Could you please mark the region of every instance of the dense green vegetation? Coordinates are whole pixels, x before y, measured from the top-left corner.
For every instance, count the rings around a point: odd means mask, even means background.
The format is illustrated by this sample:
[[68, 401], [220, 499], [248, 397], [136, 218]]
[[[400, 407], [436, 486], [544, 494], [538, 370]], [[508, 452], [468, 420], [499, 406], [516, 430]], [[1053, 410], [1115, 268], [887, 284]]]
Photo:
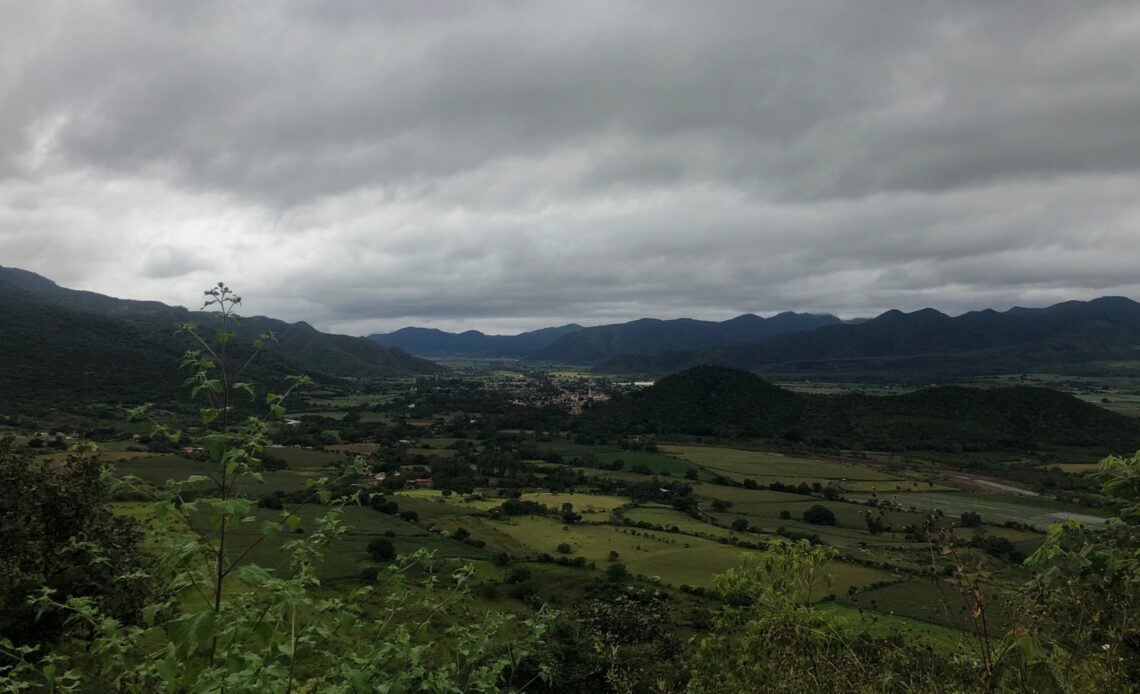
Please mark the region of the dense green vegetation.
[[[779, 388], [745, 372], [713, 367], [694, 369], [573, 416], [558, 407], [520, 403], [520, 382], [545, 393], [552, 379], [478, 370], [382, 381], [280, 376], [277, 392], [236, 377], [248, 354], [231, 325], [237, 298], [220, 286], [206, 296], [222, 320], [219, 330], [183, 326], [183, 371], [171, 380], [195, 401], [136, 409], [133, 422], [111, 405], [87, 409], [84, 431], [52, 426], [52, 412], [38, 411], [0, 419], [0, 517], [7, 531], [0, 556], [0, 689], [92, 691], [510, 691], [552, 692], [925, 691], [1132, 691], [1140, 682], [1138, 523], [1140, 457], [1101, 457], [1140, 448], [1136, 421], [1045, 389], [930, 389], [897, 396], [808, 395]], [[88, 432], [101, 441], [99, 457], [82, 440]]]
[[[84, 402], [176, 401], [182, 380], [177, 368], [187, 343], [174, 333], [181, 323], [206, 324], [210, 315], [158, 303], [122, 300], [91, 293], [64, 289], [40, 276], [17, 269], [0, 267], [0, 334], [5, 335], [5, 357], [0, 363], [0, 390], [9, 396], [0, 401], [0, 412], [13, 412], [34, 402], [56, 407]], [[303, 323], [291, 324], [264, 317], [249, 317], [235, 325], [237, 357], [250, 355], [249, 343], [269, 332], [275, 338], [265, 345], [263, 358], [252, 363], [248, 380], [279, 389], [286, 374], [303, 373], [319, 378], [404, 376], [442, 371], [435, 364], [361, 338], [324, 334]]]
[[873, 450], [1023, 451], [1044, 447], [1105, 447], [1109, 450], [1127, 450], [1140, 440], [1140, 422], [1045, 388], [1015, 387], [986, 390], [960, 387], [930, 388], [902, 395], [877, 397], [853, 394], [840, 396], [795, 393], [772, 385], [749, 372], [705, 365], [662, 379], [655, 387], [621, 398], [586, 412], [580, 425], [586, 431], [639, 434], [681, 434], [712, 437], [780, 439], [788, 443], [807, 442], [817, 446], [852, 447], [856, 445]]

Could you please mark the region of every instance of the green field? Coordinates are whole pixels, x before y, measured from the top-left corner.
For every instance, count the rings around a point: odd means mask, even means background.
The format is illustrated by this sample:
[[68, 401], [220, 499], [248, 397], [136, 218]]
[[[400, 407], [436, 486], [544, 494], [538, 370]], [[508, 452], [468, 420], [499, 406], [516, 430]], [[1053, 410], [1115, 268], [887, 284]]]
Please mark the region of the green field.
[[[571, 556], [580, 556], [602, 568], [607, 564], [610, 550], [618, 553], [618, 560], [626, 565], [631, 572], [656, 578], [669, 585], [710, 586], [713, 576], [739, 564], [742, 555], [756, 552], [692, 536], [607, 525], [564, 525], [552, 519], [541, 517], [522, 517], [496, 523], [495, 528], [537, 553], [555, 554], [558, 544], [567, 543], [571, 548]], [[845, 591], [852, 586], [860, 588], [875, 582], [890, 579], [890, 574], [877, 569], [836, 562], [829, 566], [829, 571], [836, 579], [829, 592]]]
[[540, 442], [537, 447], [540, 455], [555, 454], [562, 456], [565, 463], [571, 458], [592, 455], [602, 464], [610, 465], [619, 460], [624, 461], [624, 470], [629, 470], [635, 465], [645, 465], [652, 473], [659, 474], [669, 473], [674, 476], [682, 476], [689, 469], [698, 469], [698, 467], [684, 460], [659, 452], [625, 450], [616, 446], [591, 446], [561, 441]]
[[669, 528], [676, 527], [681, 533], [701, 535], [709, 535], [715, 537], [727, 537], [740, 534], [726, 528], [697, 520], [687, 514], [665, 506], [651, 505], [631, 509], [622, 513], [623, 517], [634, 522], [644, 522]]
[[[444, 537], [394, 516], [377, 512], [367, 507], [349, 506], [344, 508], [342, 518], [348, 531], [335, 540], [327, 550], [318, 575], [325, 581], [356, 580], [363, 566], [372, 565], [366, 549], [368, 541], [392, 532], [391, 540], [399, 553], [410, 553], [422, 548], [436, 552], [439, 558], [487, 559], [489, 555], [487, 551]], [[247, 560], [266, 568], [281, 570], [287, 569], [288, 555], [283, 546], [291, 539], [298, 538], [314, 529], [316, 519], [328, 511], [328, 507], [313, 504], [300, 507], [296, 512], [301, 521], [299, 534], [284, 533], [263, 539], [261, 527], [264, 522], [279, 520], [283, 514], [279, 511], [256, 509], [254, 521], [231, 528], [227, 537], [228, 555], [235, 559], [245, 554]], [[193, 522], [194, 529], [209, 536], [209, 529], [203, 519]]]
[[[899, 616], [949, 627], [967, 632], [974, 628], [969, 609], [969, 602], [955, 585], [944, 581], [937, 583], [929, 579], [912, 579], [858, 593], [848, 601], [854, 606], [892, 616]], [[1002, 613], [1002, 592], [988, 585], [982, 589], [991, 591], [986, 597], [990, 607], [986, 616], [996, 634], [1009, 627], [1008, 616]]]
[[346, 457], [345, 453], [321, 450], [287, 447], [270, 447], [265, 450], [266, 454], [284, 460], [290, 468], [321, 468], [345, 461]]
[[1096, 523], [1101, 521], [1102, 511], [1063, 503], [1047, 499], [1004, 494], [991, 494], [964, 492], [947, 493], [941, 492], [901, 494], [880, 494], [879, 499], [892, 501], [907, 507], [912, 506], [922, 511], [939, 509], [948, 515], [957, 516], [967, 511], [980, 513], [984, 522], [1000, 524], [1010, 520], [1043, 529], [1054, 523], [1070, 518]]
[[799, 478], [819, 480], [893, 481], [901, 478], [867, 466], [787, 456], [781, 454], [719, 447], [693, 446], [661, 446], [662, 450], [687, 460], [692, 463], [727, 476], [765, 478]]

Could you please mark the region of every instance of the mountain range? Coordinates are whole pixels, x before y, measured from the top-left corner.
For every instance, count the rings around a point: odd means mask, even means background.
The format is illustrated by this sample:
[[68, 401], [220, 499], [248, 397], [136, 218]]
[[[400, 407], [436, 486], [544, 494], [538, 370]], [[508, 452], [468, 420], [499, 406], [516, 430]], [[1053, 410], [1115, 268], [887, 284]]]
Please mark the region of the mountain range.
[[368, 335], [369, 339], [382, 345], [400, 348], [412, 354], [424, 357], [524, 357], [540, 350], [566, 335], [584, 329], [579, 324], [568, 324], [563, 326], [540, 329], [515, 335], [488, 335], [474, 329], [461, 333], [451, 333], [429, 328], [407, 327], [391, 333]]
[[810, 331], [778, 336], [761, 343], [726, 345], [703, 349], [622, 355], [598, 364], [596, 370], [611, 373], [670, 373], [701, 364], [715, 364], [774, 373], [828, 373], [837, 372], [920, 373], [932, 376], [995, 373], [1013, 373], [1036, 369], [1066, 369], [1095, 363], [1140, 361], [1140, 304], [1124, 297], [1105, 297], [1085, 302], [1071, 301], [1040, 309], [1015, 308], [1002, 312], [987, 309], [951, 317], [930, 308], [906, 314], [895, 309], [862, 323], [829, 325]]
[[[192, 346], [185, 335], [174, 335], [179, 323], [199, 324], [205, 336], [216, 331], [213, 314], [153, 302], [118, 299], [90, 292], [66, 289], [39, 275], [19, 269], [0, 267], [0, 333], [3, 337], [3, 354], [0, 358], [0, 389], [6, 396], [49, 399], [44, 396], [116, 400], [163, 399], [179, 395], [184, 374], [179, 371], [180, 356]], [[320, 379], [403, 376], [441, 372], [443, 368], [433, 362], [414, 357], [399, 349], [382, 346], [364, 338], [322, 333], [306, 323], [290, 323], [262, 316], [244, 317], [237, 327], [233, 347], [240, 356], [259, 335], [272, 330], [278, 341], [269, 344], [253, 366], [252, 378], [265, 382], [279, 381], [288, 373], [305, 373]]]
[[1140, 374], [1140, 304], [1125, 297], [1105, 297], [1088, 301], [1068, 301], [1045, 308], [1013, 308], [1003, 312], [987, 309], [952, 317], [930, 308], [908, 313], [893, 309], [871, 319], [840, 320], [836, 316], [785, 312], [766, 319], [749, 313], [720, 323], [684, 318], [672, 320], [645, 319], [586, 328], [573, 324], [509, 336], [487, 335], [474, 331], [457, 334], [423, 328], [406, 328], [389, 334], [369, 336], [374, 342], [401, 347], [420, 356], [514, 357], [537, 362], [590, 365], [597, 373], [663, 375], [703, 364], [718, 364], [779, 376], [839, 375], [897, 379], [933, 380], [1035, 370], [1076, 373], [1103, 374], [1109, 363], [1119, 373]]
[[985, 389], [956, 386], [932, 387], [905, 394], [888, 396], [800, 394], [774, 385], [750, 372], [718, 366], [699, 366], [663, 378], [654, 385], [585, 410], [578, 426], [587, 431], [623, 434], [681, 434], [730, 438], [769, 438], [783, 441], [847, 447], [859, 445], [876, 450], [1024, 451], [1040, 447], [1091, 447], [1119, 453], [1133, 451], [1140, 446], [1140, 422], [1053, 390], [1025, 386]]
[[386, 334], [372, 334], [369, 338], [383, 345], [397, 346], [421, 357], [512, 357], [544, 362], [575, 364], [595, 364], [628, 354], [660, 355], [668, 352], [763, 341], [777, 336], [842, 323], [836, 316], [786, 312], [767, 318], [748, 313], [720, 323], [686, 318], [667, 320], [645, 318], [624, 323], [587, 327], [573, 324], [527, 332], [512, 336], [486, 335], [475, 330], [457, 334], [433, 329], [410, 327]]

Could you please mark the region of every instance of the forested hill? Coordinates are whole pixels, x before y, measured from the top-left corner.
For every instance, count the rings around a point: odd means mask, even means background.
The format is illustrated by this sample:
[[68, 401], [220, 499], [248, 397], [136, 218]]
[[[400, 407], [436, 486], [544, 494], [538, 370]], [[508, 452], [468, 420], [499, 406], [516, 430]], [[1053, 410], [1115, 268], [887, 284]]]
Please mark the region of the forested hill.
[[379, 344], [401, 348], [415, 355], [429, 357], [523, 357], [538, 351], [563, 336], [582, 329], [580, 325], [568, 324], [561, 326], [541, 329], [514, 335], [489, 335], [473, 330], [460, 333], [451, 333], [431, 328], [406, 327], [391, 333], [368, 335], [369, 339]]
[[799, 394], [773, 385], [750, 372], [717, 366], [700, 366], [665, 378], [653, 386], [583, 412], [580, 425], [587, 431], [676, 434], [733, 438], [767, 438], [846, 446], [860, 445], [873, 450], [998, 450], [1021, 451], [1041, 446], [1088, 446], [1126, 453], [1140, 448], [1140, 421], [1116, 414], [1062, 393], [1042, 388], [1018, 387], [986, 390], [960, 387], [936, 387], [896, 396]]
[[864, 323], [826, 326], [813, 331], [780, 336], [761, 343], [614, 358], [598, 366], [597, 371], [609, 373], [668, 373], [706, 363], [783, 373], [872, 372], [900, 374], [909, 373], [952, 376], [1016, 372], [1044, 368], [1064, 368], [1104, 361], [1140, 361], [1140, 304], [1124, 297], [1107, 297], [1085, 302], [1071, 301], [1040, 309], [1015, 308], [1005, 312], [986, 310], [951, 317], [931, 309], [908, 313], [892, 310]]
[[811, 330], [841, 322], [835, 316], [786, 312], [768, 318], [747, 314], [721, 322], [704, 321], [686, 318], [671, 320], [641, 319], [625, 323], [586, 328], [561, 337], [543, 349], [529, 355], [533, 360], [578, 364], [595, 364], [621, 355], [636, 354], [655, 355], [673, 351], [763, 341], [784, 334]]
[[[153, 302], [123, 300], [92, 293], [65, 289], [34, 273], [0, 266], [0, 333], [3, 337], [3, 351], [0, 355], [0, 387], [6, 395], [22, 394], [34, 398], [99, 396], [114, 400], [160, 399], [177, 392], [181, 378], [177, 362], [190, 345], [186, 337], [173, 335], [178, 324], [188, 322], [209, 325], [206, 335], [214, 332], [211, 315]], [[267, 347], [264, 359], [259, 360], [255, 378], [272, 381], [288, 373], [306, 373], [318, 377], [387, 377], [439, 372], [442, 367], [394, 348], [387, 348], [361, 338], [321, 333], [305, 323], [291, 323], [263, 317], [243, 318], [234, 344], [249, 343], [266, 331], [274, 331], [279, 341]]]

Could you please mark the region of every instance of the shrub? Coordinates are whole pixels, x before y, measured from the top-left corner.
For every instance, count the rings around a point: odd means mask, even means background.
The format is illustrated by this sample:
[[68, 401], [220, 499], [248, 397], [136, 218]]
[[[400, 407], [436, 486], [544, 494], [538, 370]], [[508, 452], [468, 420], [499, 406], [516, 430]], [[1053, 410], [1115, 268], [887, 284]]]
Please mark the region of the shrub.
[[808, 523], [819, 525], [826, 525], [833, 526], [837, 524], [837, 520], [833, 512], [825, 506], [817, 504], [804, 511], [803, 516], [803, 520]]
[[508, 584], [517, 584], [529, 580], [532, 575], [530, 569], [524, 566], [515, 566], [508, 575], [505, 581]]
[[388, 562], [395, 558], [396, 554], [395, 547], [391, 540], [384, 538], [375, 538], [367, 545], [367, 550], [373, 561], [380, 562]]
[[627, 567], [621, 563], [615, 563], [608, 566], [606, 570], [606, 577], [611, 582], [618, 583], [626, 581], [629, 577], [629, 573]]

